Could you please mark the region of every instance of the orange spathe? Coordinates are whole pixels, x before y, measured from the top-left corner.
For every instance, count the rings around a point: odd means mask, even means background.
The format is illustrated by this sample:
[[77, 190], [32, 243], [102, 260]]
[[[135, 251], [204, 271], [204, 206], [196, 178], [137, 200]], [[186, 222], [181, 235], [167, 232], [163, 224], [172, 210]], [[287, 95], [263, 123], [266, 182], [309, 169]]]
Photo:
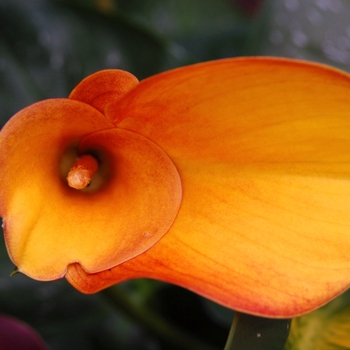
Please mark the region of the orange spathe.
[[[285, 59], [263, 58], [240, 58], [215, 61], [181, 68], [160, 74], [138, 83], [128, 73], [110, 70], [99, 72], [80, 83], [68, 100], [50, 100], [26, 109], [13, 118], [0, 134], [0, 175], [3, 180], [0, 192], [0, 211], [5, 223], [5, 236], [10, 256], [21, 271], [34, 278], [46, 280], [64, 276], [68, 265], [67, 279], [80, 291], [92, 293], [129, 278], [147, 277], [175, 283], [234, 309], [258, 315], [277, 317], [290, 317], [314, 310], [350, 286], [350, 259], [347, 252], [350, 247], [350, 77], [346, 73], [321, 65]], [[81, 191], [67, 188], [59, 166], [64, 148], [61, 138], [74, 145], [76, 154], [93, 154], [98, 158], [100, 166], [89, 187]], [[73, 104], [64, 122], [55, 122], [61, 106]], [[37, 155], [53, 147], [55, 155], [38, 162]], [[87, 127], [81, 108], [86, 108], [96, 124]], [[122, 84], [126, 78], [126, 89], [107, 83], [100, 99], [103, 81]], [[33, 116], [40, 115], [40, 127], [29, 123]], [[35, 146], [23, 151], [34, 134]], [[43, 117], [41, 105], [52, 108]], [[75, 124], [79, 125], [74, 137], [70, 137]], [[29, 169], [34, 169], [32, 178], [27, 179]], [[85, 222], [78, 214], [87, 211]], [[60, 137], [49, 138], [57, 132]]]

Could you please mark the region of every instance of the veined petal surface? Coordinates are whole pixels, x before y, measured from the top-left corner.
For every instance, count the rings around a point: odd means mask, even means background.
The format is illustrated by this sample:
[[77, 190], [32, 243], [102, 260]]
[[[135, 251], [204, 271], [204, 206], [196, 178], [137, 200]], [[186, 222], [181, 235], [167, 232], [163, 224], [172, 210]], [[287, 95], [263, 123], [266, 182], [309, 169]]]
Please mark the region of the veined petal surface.
[[170, 230], [158, 243], [145, 253], [110, 270], [93, 275], [85, 274], [78, 265], [70, 266], [67, 277], [73, 285], [84, 292], [94, 292], [119, 281], [135, 277], [150, 277], [178, 284], [234, 309], [259, 315], [278, 317], [289, 317], [307, 312], [323, 304], [347, 288], [350, 283], [350, 160], [350, 77], [345, 73], [320, 65], [290, 60], [262, 58], [243, 58], [218, 61], [181, 68], [146, 79], [119, 101], [106, 106], [105, 113], [120, 128], [141, 134], [159, 145], [173, 161], [180, 174], [183, 190], [183, 201], [176, 220]]

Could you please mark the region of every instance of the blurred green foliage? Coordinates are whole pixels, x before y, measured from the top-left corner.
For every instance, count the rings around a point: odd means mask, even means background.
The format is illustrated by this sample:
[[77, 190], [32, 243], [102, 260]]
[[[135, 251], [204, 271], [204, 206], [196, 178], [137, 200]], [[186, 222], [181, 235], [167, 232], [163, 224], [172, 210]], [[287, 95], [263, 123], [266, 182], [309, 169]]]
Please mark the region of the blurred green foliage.
[[[274, 55], [307, 59], [331, 64], [343, 69], [350, 69], [350, 4], [345, 0], [269, 0], [255, 2], [261, 7], [253, 14], [244, 10], [244, 1], [214, 0], [29, 0], [0, 0], [0, 121], [2, 125], [17, 111], [36, 101], [53, 97], [65, 97], [80, 80], [92, 72], [107, 68], [127, 69], [141, 79], [165, 70], [197, 62], [220, 58], [247, 55]], [[117, 290], [129, 299], [113, 298], [105, 293], [90, 296], [82, 295], [69, 286], [65, 280], [47, 283], [33, 281], [22, 275], [8, 277], [13, 267], [9, 259], [2, 239], [0, 247], [0, 312], [21, 318], [38, 330], [53, 350], [71, 350], [148, 349], [152, 350], [191, 349], [190, 345], [171, 342], [135, 317], [124, 305], [130, 302], [148, 315], [158, 315], [161, 323], [177, 334], [188, 336], [188, 343], [199, 341], [209, 349], [223, 349], [233, 316], [233, 312], [180, 288], [153, 281], [140, 280], [123, 283]], [[313, 329], [313, 315], [295, 327]], [[300, 341], [296, 347], [290, 342], [287, 349], [311, 350]], [[323, 349], [347, 349], [340, 346]], [[326, 321], [321, 327], [327, 327]]]
[[285, 346], [284, 350], [314, 349], [317, 350], [341, 350], [350, 349], [350, 289], [326, 305], [313, 312], [301, 317], [294, 318], [288, 340]]

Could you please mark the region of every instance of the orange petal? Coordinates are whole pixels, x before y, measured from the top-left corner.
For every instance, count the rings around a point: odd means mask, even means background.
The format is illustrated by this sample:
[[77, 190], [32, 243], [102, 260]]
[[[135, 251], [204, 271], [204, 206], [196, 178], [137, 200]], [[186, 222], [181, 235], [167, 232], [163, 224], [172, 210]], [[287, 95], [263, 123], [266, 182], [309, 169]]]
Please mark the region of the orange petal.
[[67, 278], [79, 289], [86, 292], [93, 292], [119, 281], [135, 277], [150, 277], [178, 284], [235, 309], [259, 315], [288, 317], [307, 312], [323, 304], [348, 287], [350, 283], [350, 260], [347, 252], [350, 247], [350, 217], [349, 213], [350, 183], [350, 78], [347, 74], [319, 65], [282, 59], [246, 58], [217, 61], [179, 69], [155, 76], [142, 82], [119, 102], [106, 106], [106, 113], [118, 126], [144, 135], [159, 145], [172, 159], [179, 171], [183, 188], [183, 201], [175, 223], [167, 234], [149, 251], [113, 269], [96, 275], [86, 275], [77, 265], [70, 268]]
[[[96, 197], [87, 203], [87, 212], [92, 206], [101, 218], [92, 217], [90, 224], [95, 227], [100, 233], [91, 235], [92, 239], [98, 237], [104, 250], [97, 251], [96, 247], [83, 253], [85, 244], [79, 248], [79, 254], [86, 254], [80, 261], [86, 271], [95, 272], [110, 268], [142, 253], [155, 244], [169, 229], [173, 223], [180, 207], [182, 196], [182, 191], [180, 178], [176, 168], [167, 155], [153, 142], [138, 134], [122, 129], [116, 128], [93, 133], [86, 136], [79, 142], [79, 153], [94, 151], [107, 166], [110, 178], [104, 190], [99, 189], [96, 193]], [[100, 237], [104, 230], [101, 221], [108, 221], [109, 232]], [[84, 209], [85, 203], [80, 203], [80, 209]], [[84, 263], [85, 259], [88, 263]]]
[[131, 74], [125, 71], [113, 69], [99, 71], [85, 78], [74, 88], [69, 97], [71, 99], [72, 99], [87, 103], [103, 113], [106, 105], [109, 103], [117, 101], [138, 84], [138, 79]]
[[[68, 263], [79, 262], [89, 273], [107, 269], [135, 256], [149, 248], [164, 235], [175, 218], [181, 199], [181, 187], [177, 171], [167, 156], [152, 142], [137, 134], [124, 130], [110, 129], [111, 125], [106, 118], [95, 109], [81, 102], [65, 99], [43, 101], [21, 111], [7, 123], [0, 134], [1, 153], [0, 158], [0, 174], [3, 185], [0, 190], [0, 212], [4, 222], [5, 237], [10, 256], [20, 271], [35, 279], [50, 280], [64, 276]], [[68, 186], [66, 176], [78, 153], [90, 153], [99, 160], [99, 169], [86, 189], [79, 191]], [[81, 138], [79, 150], [75, 149]]]

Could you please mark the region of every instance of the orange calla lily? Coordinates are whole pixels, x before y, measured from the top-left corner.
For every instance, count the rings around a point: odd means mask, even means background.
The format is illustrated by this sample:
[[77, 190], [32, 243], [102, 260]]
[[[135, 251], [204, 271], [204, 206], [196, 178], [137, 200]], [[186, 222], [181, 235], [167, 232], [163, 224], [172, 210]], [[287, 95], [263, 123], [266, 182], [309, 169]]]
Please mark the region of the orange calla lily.
[[83, 80], [73, 91], [68, 99], [45, 100], [22, 110], [7, 123], [0, 134], [0, 176], [2, 180], [0, 191], [0, 213], [3, 218], [6, 244], [11, 258], [20, 271], [35, 279], [50, 280], [64, 276], [81, 292], [92, 293], [129, 278], [148, 277], [180, 285], [231, 308], [253, 314], [274, 317], [290, 317], [311, 311], [338, 295], [350, 285], [350, 261], [347, 251], [350, 246], [350, 76], [333, 68], [294, 60], [267, 58], [239, 58], [215, 61], [176, 69], [147, 79], [139, 83], [128, 73], [117, 70], [101, 71]]

